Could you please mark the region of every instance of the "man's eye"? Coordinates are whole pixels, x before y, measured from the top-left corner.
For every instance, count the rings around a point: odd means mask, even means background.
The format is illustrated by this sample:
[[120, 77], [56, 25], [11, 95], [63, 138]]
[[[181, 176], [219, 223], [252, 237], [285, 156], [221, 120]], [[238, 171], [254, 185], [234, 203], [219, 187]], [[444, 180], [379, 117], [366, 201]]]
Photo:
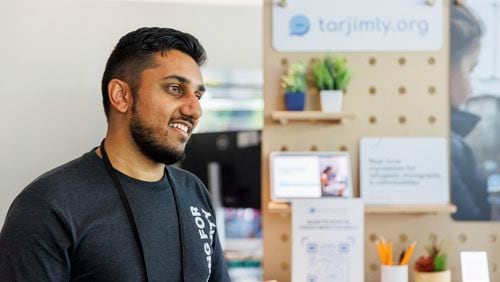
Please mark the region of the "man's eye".
[[182, 88], [178, 85], [172, 85], [168, 86], [168, 91], [171, 92], [178, 94], [182, 94], [183, 92], [182, 93]]
[[197, 92], [195, 94], [198, 100], [199, 100], [203, 97], [203, 93]]

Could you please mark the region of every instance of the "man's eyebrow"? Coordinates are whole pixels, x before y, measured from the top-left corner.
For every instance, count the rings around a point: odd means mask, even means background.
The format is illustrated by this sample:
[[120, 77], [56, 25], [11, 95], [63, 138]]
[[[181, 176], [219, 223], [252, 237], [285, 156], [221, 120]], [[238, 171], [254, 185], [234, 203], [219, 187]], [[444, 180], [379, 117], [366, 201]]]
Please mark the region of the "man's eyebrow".
[[[184, 84], [191, 84], [192, 82], [191, 80], [185, 77], [178, 75], [170, 75], [165, 77], [161, 80], [174, 79], [175, 79]], [[205, 86], [203, 84], [199, 84], [197, 90], [201, 92], [205, 92], [206, 90]]]

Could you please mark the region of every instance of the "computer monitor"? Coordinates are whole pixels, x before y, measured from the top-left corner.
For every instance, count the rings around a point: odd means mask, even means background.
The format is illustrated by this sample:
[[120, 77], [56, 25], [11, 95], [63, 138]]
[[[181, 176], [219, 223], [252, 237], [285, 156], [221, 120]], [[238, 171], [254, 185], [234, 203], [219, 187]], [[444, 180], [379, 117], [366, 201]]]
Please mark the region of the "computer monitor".
[[208, 173], [210, 163], [216, 163], [219, 171], [219, 177], [217, 182], [220, 183], [220, 191], [223, 207], [238, 207], [255, 208], [260, 209], [261, 173], [261, 131], [230, 131], [225, 132], [196, 133], [192, 135], [186, 149], [186, 157], [180, 164], [181, 167], [197, 175], [208, 188], [211, 189], [210, 181]]

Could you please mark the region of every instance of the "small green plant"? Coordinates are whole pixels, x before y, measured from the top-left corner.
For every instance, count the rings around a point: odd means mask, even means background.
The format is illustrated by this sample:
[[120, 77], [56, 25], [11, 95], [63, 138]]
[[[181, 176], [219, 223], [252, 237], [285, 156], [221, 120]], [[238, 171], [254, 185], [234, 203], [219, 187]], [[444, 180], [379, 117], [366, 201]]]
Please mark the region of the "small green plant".
[[281, 77], [281, 86], [284, 88], [285, 92], [300, 92], [305, 93], [307, 88], [306, 71], [306, 65], [301, 62], [297, 62], [291, 64], [287, 69], [286, 73]]
[[352, 74], [347, 65], [345, 60], [341, 58], [335, 58], [331, 56], [327, 56], [323, 59], [319, 59], [315, 61], [312, 65], [312, 71], [316, 87], [320, 90], [340, 90], [344, 91], [350, 81]]
[[443, 246], [438, 247], [435, 243], [430, 247], [426, 248], [427, 252], [427, 256], [421, 256], [416, 262], [414, 267], [416, 271], [423, 272], [436, 272], [443, 271], [447, 269], [447, 255], [443, 251]]

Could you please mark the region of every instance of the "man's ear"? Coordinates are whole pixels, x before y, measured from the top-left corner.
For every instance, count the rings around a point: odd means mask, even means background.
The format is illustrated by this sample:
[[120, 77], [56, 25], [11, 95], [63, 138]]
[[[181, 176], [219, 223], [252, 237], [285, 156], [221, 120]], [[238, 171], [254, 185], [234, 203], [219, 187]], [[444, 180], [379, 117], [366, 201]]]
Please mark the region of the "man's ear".
[[132, 93], [128, 83], [118, 79], [112, 79], [108, 84], [108, 95], [111, 108], [115, 109], [118, 113], [126, 113], [132, 107], [133, 101]]

